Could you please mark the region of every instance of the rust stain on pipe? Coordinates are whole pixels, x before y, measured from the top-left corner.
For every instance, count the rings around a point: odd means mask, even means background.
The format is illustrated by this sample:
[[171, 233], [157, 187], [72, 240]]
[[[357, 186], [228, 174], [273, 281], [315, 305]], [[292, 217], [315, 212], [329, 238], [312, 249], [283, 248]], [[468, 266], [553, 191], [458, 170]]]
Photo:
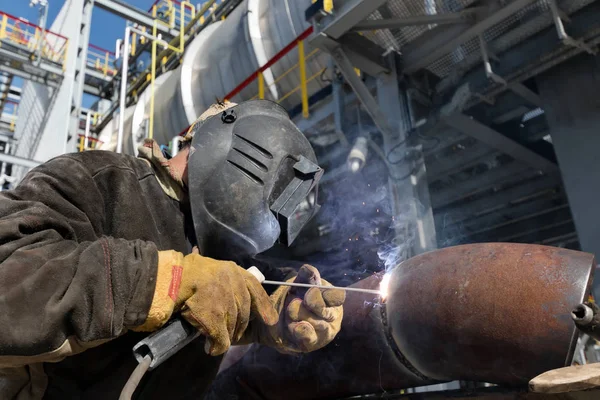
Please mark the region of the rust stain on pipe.
[[586, 298], [589, 291], [595, 261], [591, 254], [544, 246], [500, 243], [457, 246], [423, 254], [406, 261], [392, 274], [389, 290], [390, 294], [387, 304], [392, 337], [408, 360], [425, 376], [441, 380], [457, 379], [519, 385], [547, 370], [569, 365], [572, 359], [577, 332], [571, 318], [572, 309]]

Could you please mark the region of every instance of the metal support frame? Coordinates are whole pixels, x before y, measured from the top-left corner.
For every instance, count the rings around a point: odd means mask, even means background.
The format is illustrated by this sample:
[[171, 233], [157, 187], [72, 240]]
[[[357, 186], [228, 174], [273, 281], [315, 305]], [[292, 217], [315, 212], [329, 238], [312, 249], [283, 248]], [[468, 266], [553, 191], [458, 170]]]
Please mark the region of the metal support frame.
[[537, 0], [516, 0], [497, 11], [491, 11], [487, 18], [465, 30], [461, 33], [452, 37], [448, 40], [432, 49], [415, 49], [414, 51], [406, 53], [403, 57], [403, 72], [408, 74], [413, 73], [429, 65], [444, 55], [452, 51], [472, 38], [482, 33], [521, 9], [535, 2]]
[[343, 48], [339, 46], [332, 51], [332, 55], [339, 69], [346, 81], [352, 88], [379, 130], [386, 138], [386, 136], [390, 138], [394, 136], [385, 115], [380, 110], [376, 101], [365, 84], [355, 72], [354, 67]]
[[478, 34], [480, 49], [484, 65], [484, 69], [487, 77], [496, 83], [504, 86], [508, 85], [505, 79], [495, 73], [494, 72], [489, 58], [487, 46], [482, 34]]
[[548, 0], [553, 19], [557, 32], [559, 38], [565, 45], [573, 47], [578, 48], [592, 55], [596, 55], [597, 51], [593, 49], [584, 42], [573, 38], [567, 34], [563, 24], [562, 19], [564, 15], [558, 7], [556, 0]]
[[3, 45], [0, 49], [0, 59], [6, 59], [22, 63], [28, 71], [24, 72], [36, 73], [40, 76], [48, 78], [53, 75], [58, 78], [54, 80], [59, 80], [63, 75], [62, 67], [43, 61], [38, 66], [34, 66], [31, 62], [28, 55], [21, 54], [16, 51], [9, 50], [8, 46]]
[[110, 82], [111, 78], [107, 75], [97, 70], [90, 68], [89, 69], [86, 65], [85, 71], [85, 75], [92, 77], [105, 82]]
[[335, 64], [332, 59], [329, 65], [330, 68], [333, 73], [332, 92], [333, 112], [335, 128], [335, 132], [342, 146], [348, 147], [349, 143], [344, 133], [343, 119], [345, 104], [343, 84], [343, 80], [335, 72]]
[[324, 34], [334, 39], [338, 39], [344, 34], [350, 30], [358, 23], [364, 20], [373, 12], [386, 3], [387, 0], [351, 0], [343, 3], [341, 7], [335, 9], [335, 13], [329, 15], [321, 20], [319, 24], [322, 28], [319, 34]]
[[463, 114], [456, 114], [442, 118], [443, 121], [450, 126], [504, 153], [537, 169], [548, 173], [555, 174], [559, 172], [557, 164], [551, 161], [489, 127]]
[[385, 29], [394, 29], [413, 26], [437, 24], [435, 25], [442, 25], [463, 23], [471, 21], [474, 17], [475, 10], [477, 9], [473, 8], [458, 12], [427, 15], [417, 15], [399, 18], [393, 18], [374, 20], [366, 20], [358, 23], [350, 30], [355, 31], [365, 31]]
[[30, 4], [31, 6], [35, 5], [39, 5], [40, 7], [39, 13], [40, 17], [38, 25], [41, 29], [41, 39], [36, 46], [35, 55], [36, 58], [33, 65], [39, 65], [42, 60], [42, 49], [45, 35], [46, 31], [46, 26], [48, 11], [48, 0], [33, 0]]
[[33, 168], [41, 164], [41, 163], [34, 160], [23, 158], [8, 154], [4, 154], [0, 153], [0, 162], [3, 162], [16, 165], [21, 166], [28, 168]]
[[[122, 1], [116, 0], [95, 0], [96, 6], [128, 20], [151, 29], [153, 27], [154, 19], [151, 15]], [[160, 24], [158, 28], [159, 33], [173, 37], [177, 36], [180, 32], [178, 30], [170, 28], [164, 25]]]
[[[405, 158], [407, 150], [407, 135], [412, 125], [412, 118], [410, 114], [406, 93], [400, 92], [398, 77], [396, 73], [394, 58], [390, 57], [390, 73], [377, 76], [377, 92], [378, 100], [375, 99], [366, 85], [356, 74], [353, 66], [341, 45], [332, 51], [332, 55], [340, 71], [383, 136], [384, 149], [382, 156], [389, 171], [389, 187], [392, 204], [394, 226], [398, 248], [403, 250], [396, 256], [401, 259], [436, 248], [435, 230], [429, 197], [422, 153], [417, 149], [420, 156], [411, 161], [391, 162], [387, 159], [391, 153], [400, 154], [400, 158]], [[416, 237], [410, 236], [416, 231]]]
[[25, 80], [29, 80], [33, 82], [43, 84], [49, 86], [53, 88], [58, 88], [60, 85], [60, 83], [55, 81], [47, 80], [43, 77], [35, 74], [30, 73], [26, 71], [9, 66], [4, 64], [0, 64], [0, 71], [19, 77]]
[[[76, 40], [75, 48], [76, 52], [75, 57], [74, 82], [71, 83], [70, 92], [71, 105], [69, 111], [69, 124], [64, 141], [64, 154], [71, 150], [75, 150], [79, 129], [80, 111], [85, 83], [86, 66], [93, 7], [94, 7], [94, 0], [82, 0], [82, 10], [81, 19], [79, 23], [79, 36], [70, 40]], [[71, 138], [73, 142], [70, 150], [68, 143]]]
[[523, 84], [519, 82], [514, 82], [508, 85], [508, 87], [510, 90], [531, 104], [537, 107], [541, 107], [542, 103], [541, 99], [539, 95], [528, 88]]

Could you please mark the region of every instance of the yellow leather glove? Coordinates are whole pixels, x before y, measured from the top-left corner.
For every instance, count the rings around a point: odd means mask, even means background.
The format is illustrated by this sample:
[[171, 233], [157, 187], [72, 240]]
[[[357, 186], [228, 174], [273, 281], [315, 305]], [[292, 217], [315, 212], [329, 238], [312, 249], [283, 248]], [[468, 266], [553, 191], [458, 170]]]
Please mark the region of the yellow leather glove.
[[183, 317], [207, 338], [207, 352], [212, 355], [220, 355], [227, 351], [232, 342], [237, 342], [244, 334], [252, 317], [257, 317], [258, 321], [268, 327], [277, 324], [278, 315], [268, 296], [257, 279], [251, 274], [233, 262], [220, 261], [205, 257], [195, 253], [185, 256], [177, 251], [160, 251], [155, 292], [147, 319], [143, 325], [134, 330], [141, 331], [154, 331], [166, 323], [174, 312], [180, 311]]
[[[252, 323], [252, 328], [244, 338], [244, 342], [252, 341], [273, 347], [283, 353], [293, 353], [310, 352], [322, 348], [332, 341], [340, 329], [343, 316], [343, 304], [345, 300], [345, 291], [341, 290], [312, 288], [308, 289], [280, 286], [271, 296], [271, 300], [279, 314], [279, 322], [275, 325], [271, 326], [263, 324], [258, 321]], [[328, 282], [321, 278], [319, 272], [314, 266], [304, 265], [299, 271], [296, 277], [286, 280], [290, 282], [306, 283], [331, 286]]]

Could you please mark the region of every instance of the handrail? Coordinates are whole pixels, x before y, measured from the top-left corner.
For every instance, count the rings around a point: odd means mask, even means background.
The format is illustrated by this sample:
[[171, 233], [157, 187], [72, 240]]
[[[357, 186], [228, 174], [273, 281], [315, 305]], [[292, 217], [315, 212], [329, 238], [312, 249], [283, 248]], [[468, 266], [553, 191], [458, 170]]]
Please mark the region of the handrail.
[[269, 68], [294, 48], [298, 45], [299, 42], [307, 38], [313, 31], [313, 27], [311, 26], [303, 32], [297, 37], [276, 54], [266, 63], [250, 75], [223, 98], [226, 100], [230, 99], [234, 96], [240, 92], [257, 78], [257, 74], [262, 73]]
[[[5, 15], [10, 18], [24, 24], [34, 28], [41, 29], [43, 29], [41, 27], [28, 21], [24, 19], [5, 12], [4, 11], [0, 11], [0, 15]], [[45, 29], [45, 31], [51, 33], [56, 36], [63, 39], [68, 40], [68, 38], [60, 34], [54, 32], [47, 29]]]
[[87, 45], [93, 49], [97, 50], [101, 52], [111, 54], [109, 55], [115, 56], [115, 53], [112, 51], [98, 46], [91, 43], [90, 43]]
[[24, 19], [16, 17], [0, 10], [0, 39], [18, 46], [27, 47], [27, 50], [33, 53], [38, 48], [41, 52], [41, 58], [48, 61], [62, 65], [64, 71], [67, 51], [68, 38], [62, 35], [40, 27]]

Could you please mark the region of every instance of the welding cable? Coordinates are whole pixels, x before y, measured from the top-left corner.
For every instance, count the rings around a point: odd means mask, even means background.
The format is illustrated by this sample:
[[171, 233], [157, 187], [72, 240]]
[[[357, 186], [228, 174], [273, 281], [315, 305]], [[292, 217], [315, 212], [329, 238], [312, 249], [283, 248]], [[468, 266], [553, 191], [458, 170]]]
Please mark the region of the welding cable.
[[123, 388], [119, 397], [119, 400], [130, 400], [141, 380], [149, 368], [152, 361], [151, 355], [146, 355], [134, 370]]

